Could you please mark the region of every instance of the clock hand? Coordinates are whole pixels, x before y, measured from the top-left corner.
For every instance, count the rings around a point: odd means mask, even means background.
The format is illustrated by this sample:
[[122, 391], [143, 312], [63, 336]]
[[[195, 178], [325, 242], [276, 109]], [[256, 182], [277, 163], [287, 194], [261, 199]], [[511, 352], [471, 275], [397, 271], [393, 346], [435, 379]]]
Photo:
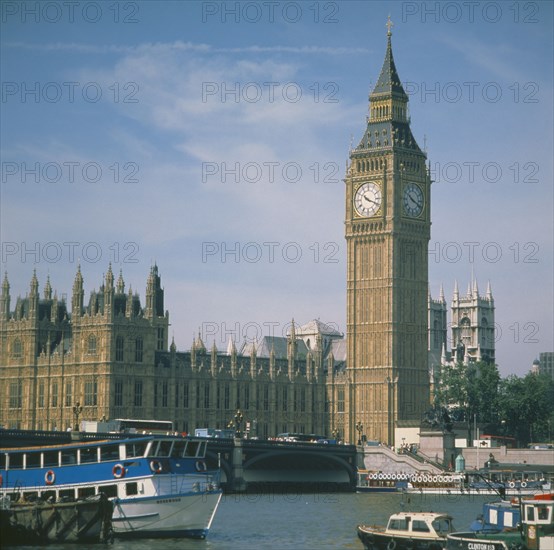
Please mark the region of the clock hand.
[[363, 197], [365, 200], [371, 203], [376, 204], [376, 202], [370, 199], [364, 194]]

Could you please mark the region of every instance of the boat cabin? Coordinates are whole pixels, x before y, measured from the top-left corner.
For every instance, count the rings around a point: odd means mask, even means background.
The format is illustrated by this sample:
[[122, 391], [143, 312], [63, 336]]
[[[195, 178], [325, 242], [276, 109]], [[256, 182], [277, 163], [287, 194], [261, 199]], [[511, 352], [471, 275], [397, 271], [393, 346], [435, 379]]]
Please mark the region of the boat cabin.
[[446, 537], [447, 534], [453, 532], [452, 518], [450, 515], [428, 512], [419, 512], [415, 513], [405, 512], [391, 515], [386, 529], [386, 533], [392, 535], [396, 535], [405, 537], [410, 536], [414, 538], [421, 537], [425, 538], [434, 537]]

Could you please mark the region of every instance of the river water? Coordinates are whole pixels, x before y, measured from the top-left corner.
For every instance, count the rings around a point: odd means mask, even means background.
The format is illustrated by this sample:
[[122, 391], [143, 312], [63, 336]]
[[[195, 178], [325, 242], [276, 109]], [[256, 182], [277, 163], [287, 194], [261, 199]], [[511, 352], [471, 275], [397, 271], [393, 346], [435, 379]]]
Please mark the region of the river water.
[[[141, 539], [129, 541], [116, 539], [112, 545], [89, 545], [85, 548], [95, 549], [108, 548], [112, 550], [230, 550], [290, 549], [298, 550], [353, 549], [361, 550], [363, 547], [356, 534], [356, 525], [360, 523], [375, 524], [386, 523], [390, 514], [400, 511], [425, 511], [448, 512], [454, 517], [454, 524], [457, 530], [466, 530], [472, 521], [481, 511], [483, 502], [496, 500], [492, 497], [469, 496], [409, 495], [383, 493], [318, 493], [224, 495], [207, 540], [171, 539]], [[48, 546], [49, 550], [81, 550], [83, 545], [64, 544]]]

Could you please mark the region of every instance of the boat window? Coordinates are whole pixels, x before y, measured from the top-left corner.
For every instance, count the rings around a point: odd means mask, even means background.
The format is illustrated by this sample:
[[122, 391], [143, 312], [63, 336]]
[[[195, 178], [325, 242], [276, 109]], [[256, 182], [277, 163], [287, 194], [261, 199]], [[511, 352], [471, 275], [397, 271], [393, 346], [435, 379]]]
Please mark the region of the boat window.
[[24, 492], [23, 495], [23, 500], [29, 502], [35, 502], [38, 498], [38, 492], [36, 491], [30, 491], [28, 492]]
[[544, 522], [545, 520], [549, 520], [549, 508], [546, 506], [538, 506], [537, 509], [537, 517], [539, 521]]
[[126, 483], [125, 486], [126, 491], [126, 495], [129, 496], [137, 495], [138, 493], [138, 485], [135, 481], [130, 483]]
[[26, 467], [27, 469], [32, 468], [40, 468], [40, 455], [39, 451], [34, 453], [27, 453], [26, 460]]
[[141, 443], [130, 443], [126, 444], [126, 458], [143, 457], [145, 454], [147, 443], [143, 442]]
[[107, 485], [99, 487], [99, 493], [103, 493], [104, 494], [108, 497], [117, 497], [117, 485]]
[[100, 447], [101, 457], [101, 461], [119, 460], [119, 444], [114, 444]]
[[70, 499], [74, 499], [75, 494], [74, 493], [74, 489], [66, 489], [62, 490], [59, 490], [59, 499], [64, 499], [68, 500]]
[[157, 456], [163, 457], [167, 457], [170, 456], [172, 444], [172, 441], [168, 441], [162, 440], [159, 445], [158, 450]]
[[173, 457], [182, 457], [184, 454], [185, 449], [186, 445], [186, 441], [182, 440], [184, 441], [176, 441], [174, 444], [173, 449], [171, 455]]
[[535, 519], [534, 509], [533, 506], [527, 506], [526, 509], [526, 517], [527, 521], [532, 521], [532, 523]]
[[413, 520], [412, 525], [412, 529], [413, 531], [422, 532], [428, 532], [430, 531], [429, 527], [424, 520]]
[[80, 449], [80, 463], [86, 463], [97, 462], [98, 458], [97, 451], [98, 447], [84, 447]]
[[77, 452], [76, 448], [71, 450], [65, 450], [61, 452], [61, 464], [64, 465], [68, 465], [77, 464]]
[[56, 491], [52, 490], [47, 490], [49, 491], [43, 491], [41, 494], [41, 499], [45, 501], [46, 501], [51, 498], [54, 502], [56, 499]]
[[389, 527], [388, 528], [392, 530], [408, 530], [408, 520], [407, 518], [403, 518], [401, 519], [397, 518], [395, 519], [391, 519], [389, 523]]
[[205, 457], [206, 450], [207, 444], [206, 442], [201, 442], [200, 445], [200, 447], [197, 453], [197, 456], [202, 458]]
[[78, 498], [84, 498], [95, 495], [95, 488], [93, 487], [82, 487], [78, 489]]
[[21, 453], [12, 453], [14, 454], [9, 454], [9, 468], [12, 469], [22, 469], [23, 467], [23, 454]]
[[58, 460], [59, 460], [58, 451], [48, 451], [43, 453], [43, 466], [46, 467], [52, 467], [57, 466], [59, 465]]
[[7, 455], [6, 453], [0, 453], [0, 469], [6, 469], [7, 461], [6, 459]]
[[196, 457], [199, 446], [199, 442], [195, 441], [189, 441], [186, 448], [185, 455], [185, 456], [192, 457]]

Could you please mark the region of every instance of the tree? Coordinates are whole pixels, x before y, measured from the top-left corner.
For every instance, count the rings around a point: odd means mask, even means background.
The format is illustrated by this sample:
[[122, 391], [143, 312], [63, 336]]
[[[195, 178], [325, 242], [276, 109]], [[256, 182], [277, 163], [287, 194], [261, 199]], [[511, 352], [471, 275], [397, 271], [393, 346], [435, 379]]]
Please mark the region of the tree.
[[549, 375], [529, 373], [523, 379], [513, 375], [501, 381], [499, 395], [499, 420], [503, 428], [505, 435], [515, 437], [519, 446], [525, 446], [531, 442], [541, 442], [552, 441], [552, 437], [554, 425], [554, 382]]
[[444, 406], [451, 410], [460, 409], [464, 411], [464, 420], [471, 421], [476, 414], [479, 422], [486, 423], [495, 422], [497, 418], [498, 390], [500, 379], [497, 366], [491, 363], [481, 361], [467, 364], [459, 363], [454, 366], [441, 366], [440, 381], [435, 393], [435, 404]]

